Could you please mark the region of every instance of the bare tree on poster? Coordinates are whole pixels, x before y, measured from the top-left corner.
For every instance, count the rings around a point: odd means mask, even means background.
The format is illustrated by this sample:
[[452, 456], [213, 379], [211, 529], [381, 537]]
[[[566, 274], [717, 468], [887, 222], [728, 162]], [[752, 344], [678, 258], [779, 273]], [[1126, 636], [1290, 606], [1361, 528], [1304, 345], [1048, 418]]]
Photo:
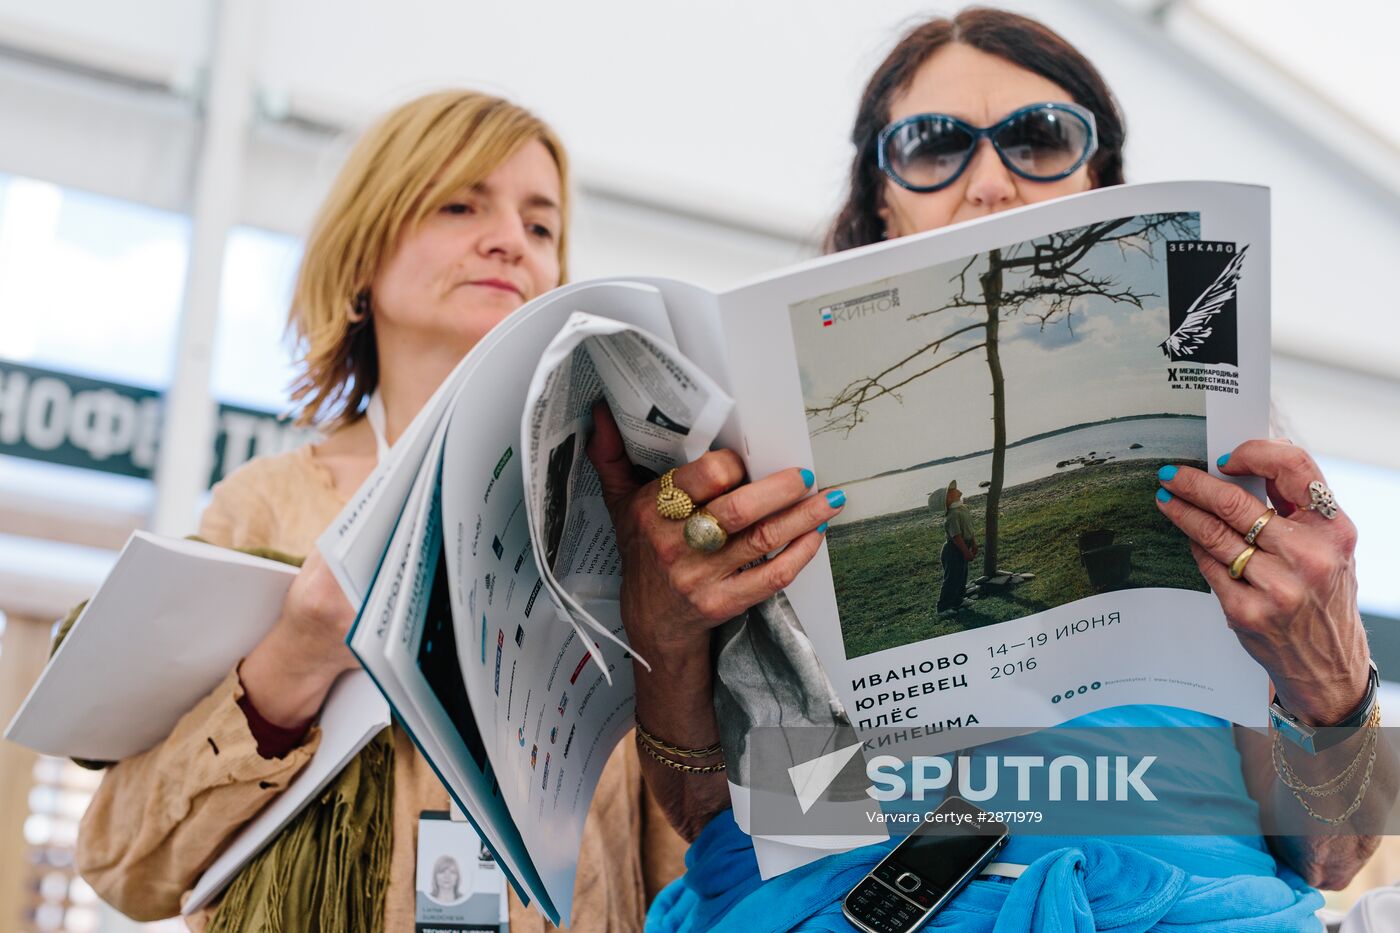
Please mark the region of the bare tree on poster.
[[[886, 395], [900, 400], [900, 389], [970, 353], [983, 349], [992, 383], [993, 413], [992, 477], [987, 494], [983, 573], [989, 578], [999, 575], [998, 522], [1007, 447], [1005, 381], [999, 348], [1001, 322], [1018, 316], [1038, 322], [1041, 329], [1062, 323], [1073, 333], [1073, 315], [1085, 299], [1095, 297], [1142, 308], [1144, 300], [1157, 296], [1120, 284], [1114, 276], [1087, 267], [1086, 258], [1097, 248], [1115, 246], [1121, 251], [1136, 250], [1151, 256], [1151, 243], [1165, 239], [1195, 239], [1191, 214], [1166, 214], [1119, 218], [972, 256], [950, 281], [957, 285], [953, 297], [940, 307], [910, 315], [911, 320], [957, 310], [980, 309], [978, 320], [924, 344], [875, 374], [854, 379], [825, 404], [806, 408], [809, 421], [818, 420], [814, 433], [842, 431], [848, 434], [867, 418], [869, 404]], [[944, 355], [939, 352], [957, 336], [980, 331], [981, 341]], [[972, 279], [969, 275], [981, 259], [986, 267]]]

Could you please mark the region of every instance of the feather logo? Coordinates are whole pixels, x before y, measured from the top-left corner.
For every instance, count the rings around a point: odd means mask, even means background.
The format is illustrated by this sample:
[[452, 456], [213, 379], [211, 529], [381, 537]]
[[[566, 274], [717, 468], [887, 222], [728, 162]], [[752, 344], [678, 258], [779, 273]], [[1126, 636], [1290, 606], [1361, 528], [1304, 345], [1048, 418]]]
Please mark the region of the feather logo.
[[1241, 248], [1219, 274], [1211, 285], [1205, 289], [1188, 310], [1178, 327], [1159, 346], [1168, 357], [1172, 359], [1191, 356], [1213, 333], [1212, 321], [1229, 301], [1234, 298], [1241, 272], [1243, 259], [1248, 246]]

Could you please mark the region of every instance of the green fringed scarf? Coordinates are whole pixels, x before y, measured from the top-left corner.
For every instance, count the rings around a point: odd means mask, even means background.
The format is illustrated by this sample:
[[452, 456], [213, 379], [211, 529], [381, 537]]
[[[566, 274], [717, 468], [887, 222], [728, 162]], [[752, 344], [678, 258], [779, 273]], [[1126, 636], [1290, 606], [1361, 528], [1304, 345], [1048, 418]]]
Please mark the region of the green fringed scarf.
[[[393, 834], [392, 817], [394, 752], [391, 729], [378, 734], [321, 794], [306, 806], [282, 832], [237, 875], [226, 890], [207, 929], [209, 933], [276, 933], [313, 929], [330, 933], [383, 933], [385, 896], [388, 885]], [[303, 560], [266, 548], [239, 548], [245, 553], [299, 566]], [[51, 651], [56, 651], [85, 606], [86, 600], [73, 609], [59, 626]], [[111, 763], [75, 760], [80, 767], [102, 769]]]
[[307, 807], [277, 838], [240, 872], [227, 889], [207, 930], [211, 933], [304, 931], [383, 931], [384, 903], [390, 865], [393, 744], [387, 728], [372, 740], [315, 802]]

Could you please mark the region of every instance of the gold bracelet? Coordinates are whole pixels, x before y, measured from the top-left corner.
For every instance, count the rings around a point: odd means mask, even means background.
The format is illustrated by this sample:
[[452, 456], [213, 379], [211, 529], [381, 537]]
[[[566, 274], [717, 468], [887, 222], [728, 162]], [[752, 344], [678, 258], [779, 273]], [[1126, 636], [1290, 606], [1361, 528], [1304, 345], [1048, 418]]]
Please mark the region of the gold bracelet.
[[1276, 772], [1284, 784], [1292, 790], [1302, 792], [1314, 797], [1324, 797], [1339, 793], [1347, 785], [1359, 766], [1364, 755], [1371, 751], [1370, 745], [1374, 740], [1368, 737], [1363, 743], [1352, 760], [1341, 772], [1322, 784], [1310, 785], [1300, 779], [1286, 759], [1281, 742], [1276, 742], [1274, 746], [1275, 768]]
[[1317, 785], [1309, 785], [1296, 775], [1286, 759], [1280, 734], [1275, 730], [1273, 738], [1273, 754], [1275, 769], [1281, 780], [1291, 789], [1305, 792], [1313, 796], [1328, 796], [1339, 792], [1355, 772], [1362, 758], [1369, 749], [1369, 744], [1375, 741], [1380, 720], [1380, 708], [1378, 703], [1362, 728], [1367, 730], [1364, 740], [1351, 761], [1343, 771], [1327, 781]]
[[645, 730], [637, 720], [635, 726], [637, 736], [654, 749], [658, 751], [684, 758], [700, 758], [711, 757], [721, 752], [722, 748], [720, 742], [701, 748], [684, 748], [672, 745], [659, 739]]
[[661, 755], [644, 740], [639, 731], [636, 737], [637, 745], [655, 760], [673, 769], [690, 774], [706, 774], [722, 772], [726, 770], [726, 765], [723, 761], [715, 765], [705, 766], [689, 765], [674, 761]]
[[1352, 816], [1360, 806], [1370, 781], [1375, 757], [1375, 747], [1373, 743], [1365, 772], [1355, 798], [1347, 809], [1337, 817], [1328, 817], [1318, 813], [1311, 808], [1296, 791], [1292, 791], [1295, 798], [1305, 811], [1317, 821], [1330, 825], [1340, 825]]
[[[1378, 741], [1380, 718], [1380, 711], [1378, 703], [1364, 728], [1368, 729], [1367, 738], [1351, 762], [1341, 775], [1319, 785], [1308, 785], [1296, 776], [1283, 756], [1278, 733], [1274, 736], [1274, 762], [1276, 773], [1287, 786], [1301, 807], [1317, 821], [1330, 825], [1341, 825], [1354, 814], [1363, 800], [1372, 775]], [[1355, 797], [1345, 811], [1337, 817], [1328, 817], [1314, 811], [1298, 792], [1302, 790], [1313, 796], [1328, 796], [1339, 791], [1345, 780], [1333, 787], [1340, 780], [1353, 774], [1363, 753], [1368, 751], [1367, 764]]]

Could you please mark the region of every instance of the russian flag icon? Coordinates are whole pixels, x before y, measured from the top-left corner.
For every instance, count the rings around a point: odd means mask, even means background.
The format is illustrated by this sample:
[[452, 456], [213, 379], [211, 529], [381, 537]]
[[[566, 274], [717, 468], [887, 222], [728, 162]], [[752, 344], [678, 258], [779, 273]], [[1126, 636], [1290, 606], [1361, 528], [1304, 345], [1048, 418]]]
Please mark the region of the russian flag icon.
[[834, 324], [830, 306], [820, 309], [823, 327], [828, 327]]

